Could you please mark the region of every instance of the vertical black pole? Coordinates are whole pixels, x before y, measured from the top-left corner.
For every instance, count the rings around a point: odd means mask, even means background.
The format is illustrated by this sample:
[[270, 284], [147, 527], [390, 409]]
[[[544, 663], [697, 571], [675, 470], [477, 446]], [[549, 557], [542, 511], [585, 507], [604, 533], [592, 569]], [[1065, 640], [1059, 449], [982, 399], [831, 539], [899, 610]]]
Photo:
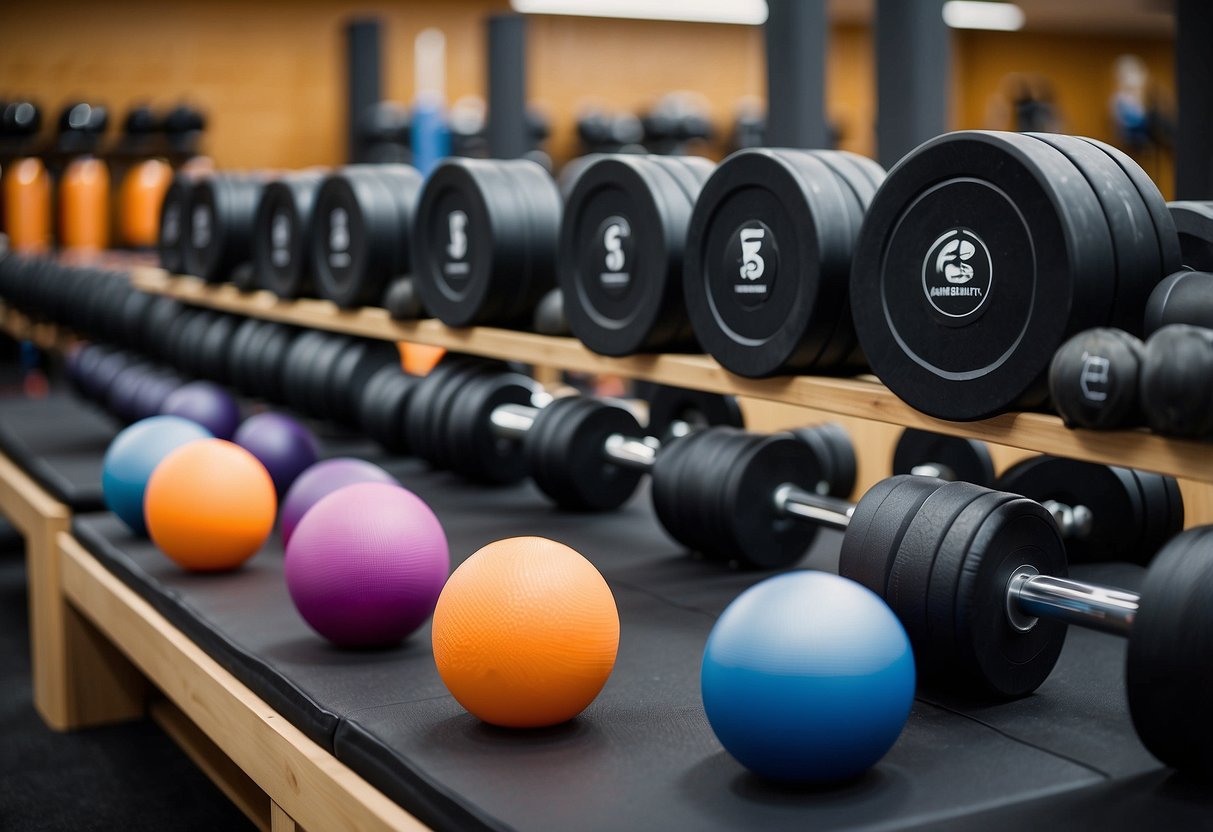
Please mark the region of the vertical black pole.
[[1177, 0], [1175, 7], [1175, 45], [1177, 104], [1177, 121], [1175, 159], [1175, 199], [1207, 200], [1213, 197], [1213, 77], [1213, 7], [1208, 0]]
[[496, 15], [489, 18], [487, 32], [488, 44], [487, 81], [488, 97], [487, 120], [487, 142], [489, 157], [504, 159], [522, 157], [529, 149], [526, 119], [525, 20], [521, 15]]
[[365, 149], [359, 135], [358, 125], [366, 111], [381, 100], [380, 21], [375, 19], [352, 20], [347, 26], [347, 71], [348, 75], [347, 108], [347, 159], [351, 162], [363, 162]]
[[767, 67], [767, 126], [766, 145], [779, 147], [826, 148], [829, 144], [829, 133], [825, 113], [825, 71], [828, 25], [825, 0], [768, 0], [769, 13], [765, 28]]
[[879, 162], [889, 168], [916, 146], [946, 130], [950, 95], [951, 34], [942, 17], [943, 0], [877, 0], [874, 26], [877, 67], [877, 145]]

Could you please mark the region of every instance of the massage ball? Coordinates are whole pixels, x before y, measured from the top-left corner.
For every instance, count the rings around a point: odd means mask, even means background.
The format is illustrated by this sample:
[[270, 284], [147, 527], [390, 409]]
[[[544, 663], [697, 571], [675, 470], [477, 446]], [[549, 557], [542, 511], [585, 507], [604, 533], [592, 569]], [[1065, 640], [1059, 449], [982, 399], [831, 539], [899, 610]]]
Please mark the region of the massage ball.
[[430, 617], [450, 568], [449, 549], [441, 524], [423, 500], [398, 485], [376, 482], [364, 482], [346, 486], [319, 499], [300, 519], [286, 547], [284, 570], [289, 594], [304, 620], [321, 635], [339, 646], [359, 647], [386, 646], [404, 639]]
[[233, 569], [257, 552], [272, 532], [277, 505], [273, 482], [262, 464], [249, 452], [226, 440], [207, 439], [188, 444], [169, 453], [154, 470], [148, 482], [144, 505], [146, 522], [152, 540], [160, 550], [184, 569], [192, 571], [217, 571]]
[[156, 467], [169, 453], [190, 442], [211, 438], [211, 434], [197, 423], [175, 416], [153, 416], [130, 425], [115, 436], [104, 455], [102, 470], [102, 485], [105, 504], [137, 535], [147, 535], [147, 528], [144, 516], [144, 496], [149, 478]]
[[235, 432], [232, 441], [249, 451], [264, 465], [272, 478], [279, 495], [284, 494], [298, 476], [306, 469], [316, 463], [319, 455], [318, 443], [312, 432], [295, 419], [280, 413], [266, 412], [249, 417]]
[[346, 486], [363, 482], [376, 482], [400, 485], [397, 480], [377, 465], [356, 458], [335, 458], [315, 463], [297, 477], [287, 491], [281, 505], [279, 522], [284, 545], [288, 543], [299, 521], [310, 508], [323, 497]]
[[577, 716], [598, 695], [614, 667], [619, 641], [619, 617], [613, 596], [604, 578], [586, 558], [562, 543], [538, 537], [516, 537], [492, 542], [469, 557], [450, 577], [437, 603], [432, 629], [433, 652], [439, 674], [451, 694], [469, 712], [485, 722], [502, 727], [531, 728], [558, 724]]
[[856, 777], [880, 760], [893, 745], [908, 718], [915, 690], [915, 670], [910, 643], [897, 617], [879, 597], [856, 582], [827, 573], [799, 570], [766, 579], [742, 593], [722, 613], [709, 635], [702, 664], [701, 692], [708, 721], [723, 746], [742, 765], [766, 779], [794, 783], [827, 784]]
[[240, 421], [239, 405], [225, 389], [214, 383], [203, 381], [193, 381], [180, 386], [166, 397], [161, 407], [161, 414], [180, 416], [197, 422], [208, 429], [217, 439], [231, 439]]

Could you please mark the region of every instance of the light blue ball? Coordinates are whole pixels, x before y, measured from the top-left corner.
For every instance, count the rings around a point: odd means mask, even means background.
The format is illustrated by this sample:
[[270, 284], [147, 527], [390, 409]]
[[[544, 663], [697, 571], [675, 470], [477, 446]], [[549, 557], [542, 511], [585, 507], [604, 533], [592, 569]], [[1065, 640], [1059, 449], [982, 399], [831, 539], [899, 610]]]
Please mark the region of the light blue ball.
[[136, 535], [147, 536], [147, 529], [144, 514], [144, 495], [148, 480], [156, 466], [172, 451], [193, 441], [212, 438], [212, 434], [198, 423], [179, 416], [161, 415], [141, 420], [122, 430], [110, 443], [103, 460], [102, 485], [105, 503]]
[[722, 745], [742, 765], [766, 779], [794, 783], [829, 783], [857, 777], [881, 759], [893, 745], [907, 721], [916, 687], [912, 649], [902, 625], [881, 598], [856, 582], [824, 572], [796, 571], [766, 579], [742, 593], [722, 613], [709, 636], [702, 665], [701, 690], [707, 718]]

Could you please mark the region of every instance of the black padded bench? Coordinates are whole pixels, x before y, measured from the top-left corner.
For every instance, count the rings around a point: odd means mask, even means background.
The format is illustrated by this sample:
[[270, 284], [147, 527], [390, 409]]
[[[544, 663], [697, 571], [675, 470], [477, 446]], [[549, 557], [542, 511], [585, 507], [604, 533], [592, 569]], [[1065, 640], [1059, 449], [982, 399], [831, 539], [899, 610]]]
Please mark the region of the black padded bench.
[[[444, 690], [430, 656], [427, 628], [396, 649], [376, 651], [338, 651], [311, 632], [294, 611], [281, 576], [282, 554], [276, 538], [242, 570], [225, 576], [183, 574], [145, 541], [134, 540], [114, 518], [102, 514], [75, 518], [73, 532], [91, 553], [262, 698], [373, 785], [429, 825], [455, 829], [797, 829], [836, 827], [973, 825], [1014, 828], [1062, 815], [1078, 821], [1091, 806], [1112, 801], [1127, 808], [1103, 815], [1106, 826], [1133, 826], [1126, 819], [1189, 826], [1210, 822], [1213, 796], [1194, 798], [1140, 746], [1129, 721], [1122, 682], [1123, 640], [1074, 628], [1056, 672], [1037, 694], [1020, 701], [994, 705], [927, 696], [918, 699], [903, 737], [872, 773], [844, 787], [806, 791], [775, 788], [747, 774], [719, 748], [703, 715], [697, 683], [702, 648], [715, 617], [738, 593], [764, 575], [731, 572], [686, 558], [659, 528], [643, 492], [621, 512], [595, 516], [556, 513], [531, 486], [495, 490], [467, 484], [411, 461], [396, 461], [386, 467], [431, 504], [446, 528], [456, 562], [494, 538], [539, 533], [571, 544], [597, 564], [617, 596], [622, 626], [618, 666], [598, 700], [575, 722], [542, 731], [512, 732], [485, 726], [464, 712]], [[1142, 573], [1134, 566], [1089, 567], [1078, 574], [1132, 588]], [[831, 569], [837, 557], [838, 535], [823, 531], [805, 563]]]

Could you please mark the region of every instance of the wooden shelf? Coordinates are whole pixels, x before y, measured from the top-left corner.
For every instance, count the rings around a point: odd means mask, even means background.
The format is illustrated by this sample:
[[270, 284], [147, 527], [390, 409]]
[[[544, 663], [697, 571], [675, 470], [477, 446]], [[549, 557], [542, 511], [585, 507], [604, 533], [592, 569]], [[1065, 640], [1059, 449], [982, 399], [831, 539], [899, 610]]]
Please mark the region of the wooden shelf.
[[574, 338], [545, 336], [487, 327], [450, 328], [434, 320], [394, 322], [382, 308], [341, 311], [332, 302], [306, 299], [286, 302], [267, 292], [242, 293], [230, 285], [209, 285], [196, 278], [172, 276], [159, 269], [141, 268], [133, 271], [133, 284], [146, 291], [166, 295], [191, 304], [307, 327], [390, 341], [405, 341], [444, 347], [453, 351], [599, 374], [609, 374], [720, 393], [781, 402], [845, 416], [948, 433], [1031, 451], [1144, 469], [1213, 484], [1213, 444], [1166, 438], [1143, 431], [1099, 432], [1067, 429], [1056, 416], [1038, 413], [1012, 413], [977, 422], [951, 422], [932, 418], [911, 408], [877, 381], [811, 376], [793, 376], [759, 380], [741, 378], [727, 372], [705, 355], [653, 355], [612, 358], [594, 354]]

